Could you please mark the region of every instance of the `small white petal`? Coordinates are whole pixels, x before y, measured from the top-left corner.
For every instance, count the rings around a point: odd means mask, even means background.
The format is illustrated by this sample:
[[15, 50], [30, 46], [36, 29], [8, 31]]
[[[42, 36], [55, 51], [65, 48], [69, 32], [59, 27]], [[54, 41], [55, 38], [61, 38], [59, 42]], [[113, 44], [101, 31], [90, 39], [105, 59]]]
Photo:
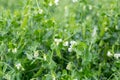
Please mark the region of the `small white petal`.
[[72, 47], [68, 48], [68, 52], [72, 52], [72, 48], [70, 48]]
[[112, 54], [109, 50], [107, 53], [108, 58], [109, 57], [113, 56], [112, 55]]
[[62, 39], [59, 39], [59, 42], [62, 42]]
[[22, 67], [21, 64], [22, 63], [18, 63], [15, 65], [18, 70]]
[[59, 45], [60, 42], [62, 42], [62, 39], [54, 39], [54, 40], [57, 46], [58, 45]]
[[43, 12], [43, 10], [41, 8], [39, 11], [39, 14], [42, 14]]
[[54, 75], [52, 80], [56, 80], [55, 76]]
[[116, 53], [115, 55], [114, 53], [114, 56], [117, 60], [120, 56], [120, 53]]
[[66, 69], [69, 70], [71, 69], [71, 63], [70, 61], [67, 65]]
[[17, 53], [17, 48], [15, 48], [13, 49], [12, 50], [13, 53]]
[[57, 6], [59, 1], [59, 0], [54, 0], [54, 2]]
[[75, 41], [70, 41], [70, 44], [73, 45], [77, 45], [77, 42]]

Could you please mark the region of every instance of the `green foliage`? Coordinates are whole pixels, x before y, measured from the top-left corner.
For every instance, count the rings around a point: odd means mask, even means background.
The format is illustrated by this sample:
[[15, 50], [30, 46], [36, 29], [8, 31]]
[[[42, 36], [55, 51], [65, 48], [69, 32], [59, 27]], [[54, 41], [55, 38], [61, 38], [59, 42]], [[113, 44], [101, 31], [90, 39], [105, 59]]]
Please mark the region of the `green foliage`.
[[119, 80], [120, 78], [120, 21], [120, 11], [119, 6], [120, 0], [0, 0], [0, 80]]

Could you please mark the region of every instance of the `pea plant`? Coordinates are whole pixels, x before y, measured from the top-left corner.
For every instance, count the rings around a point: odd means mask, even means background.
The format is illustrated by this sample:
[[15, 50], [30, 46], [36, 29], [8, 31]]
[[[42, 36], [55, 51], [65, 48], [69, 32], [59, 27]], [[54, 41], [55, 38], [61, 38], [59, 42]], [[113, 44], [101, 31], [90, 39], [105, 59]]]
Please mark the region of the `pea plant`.
[[0, 80], [119, 80], [120, 78], [120, 20], [120, 0], [0, 0]]

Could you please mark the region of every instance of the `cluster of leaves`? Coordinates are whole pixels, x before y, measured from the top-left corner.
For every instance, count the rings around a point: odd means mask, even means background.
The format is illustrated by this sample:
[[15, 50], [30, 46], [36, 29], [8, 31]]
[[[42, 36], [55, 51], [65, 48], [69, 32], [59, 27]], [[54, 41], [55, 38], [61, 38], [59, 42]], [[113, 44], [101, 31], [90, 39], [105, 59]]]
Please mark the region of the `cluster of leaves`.
[[[120, 5], [118, 5], [120, 2], [119, 0], [63, 0], [59, 0], [58, 4], [56, 5], [54, 0], [14, 0], [1, 0], [0, 3], [0, 80], [60, 80], [90, 80], [119, 80], [120, 78], [120, 60], [113, 57], [108, 56], [107, 53], [111, 51], [112, 55], [120, 52], [120, 11], [119, 9]], [[67, 50], [71, 47], [71, 40], [77, 43], [73, 46], [71, 51]], [[63, 44], [68, 41], [68, 45], [64, 46]], [[61, 39], [56, 43], [55, 39]]]

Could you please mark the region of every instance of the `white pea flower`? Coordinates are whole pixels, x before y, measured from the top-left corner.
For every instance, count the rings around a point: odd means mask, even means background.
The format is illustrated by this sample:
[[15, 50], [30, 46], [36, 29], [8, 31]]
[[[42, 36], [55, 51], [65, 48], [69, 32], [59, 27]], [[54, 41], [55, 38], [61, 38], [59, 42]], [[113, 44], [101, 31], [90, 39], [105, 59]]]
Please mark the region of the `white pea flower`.
[[73, 50], [73, 46], [77, 45], [77, 42], [75, 41], [70, 41], [70, 47], [68, 49], [69, 52], [72, 52]]
[[43, 10], [41, 8], [39, 11], [39, 14], [42, 14], [43, 12]]
[[113, 56], [112, 55], [112, 54], [109, 50], [107, 53], [108, 58], [109, 57]]
[[71, 63], [70, 61], [67, 65], [66, 69], [69, 70], [71, 69]]
[[67, 41], [63, 43], [63, 46], [69, 46], [69, 45], [68, 41]]
[[22, 68], [22, 67], [21, 63], [18, 63], [15, 65], [18, 70], [21, 68]]
[[54, 80], [56, 80], [54, 76], [53, 79]]
[[72, 0], [73, 3], [78, 2], [78, 0]]
[[17, 53], [17, 48], [15, 48], [13, 49], [12, 50], [13, 53]]
[[58, 5], [59, 0], [54, 0], [55, 5]]
[[54, 39], [54, 40], [57, 46], [58, 45], [59, 45], [60, 42], [62, 42], [62, 39]]
[[32, 78], [29, 80], [39, 80], [36, 78]]
[[72, 47], [69, 47], [68, 50], [68, 52], [72, 52]]
[[116, 53], [115, 55], [114, 53], [114, 56], [117, 60], [120, 56], [120, 53]]
[[34, 56], [36, 59], [39, 55], [39, 52], [37, 51], [34, 52]]
[[78, 44], [77, 43], [76, 41], [70, 41], [71, 47]]

